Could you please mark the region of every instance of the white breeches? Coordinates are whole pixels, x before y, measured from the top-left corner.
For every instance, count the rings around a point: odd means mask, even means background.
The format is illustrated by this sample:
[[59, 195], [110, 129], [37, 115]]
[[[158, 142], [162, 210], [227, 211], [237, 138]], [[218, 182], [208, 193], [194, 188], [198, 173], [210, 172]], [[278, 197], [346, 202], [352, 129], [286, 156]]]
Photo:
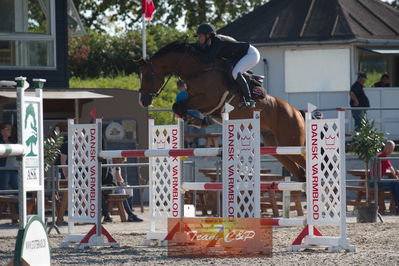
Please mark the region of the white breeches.
[[248, 70], [249, 70], [253, 67], [258, 63], [260, 59], [260, 55], [258, 49], [251, 45], [250, 44], [247, 54], [240, 59], [235, 66], [232, 71], [232, 75], [234, 79], [236, 79], [239, 72], [243, 73]]

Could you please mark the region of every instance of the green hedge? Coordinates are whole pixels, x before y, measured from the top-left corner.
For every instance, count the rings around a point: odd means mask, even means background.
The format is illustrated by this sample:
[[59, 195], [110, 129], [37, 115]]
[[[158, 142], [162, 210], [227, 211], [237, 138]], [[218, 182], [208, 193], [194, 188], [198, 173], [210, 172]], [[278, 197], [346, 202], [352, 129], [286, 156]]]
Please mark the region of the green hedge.
[[[125, 34], [118, 36], [111, 36], [94, 32], [88, 32], [87, 36], [69, 39], [69, 62], [70, 76], [82, 78], [93, 78], [107, 76], [116, 76], [120, 74], [130, 74], [139, 71], [133, 60], [138, 59], [142, 56], [142, 48], [141, 33], [139, 29], [135, 31], [130, 31]], [[147, 52], [150, 56], [163, 46], [175, 40], [183, 39], [187, 33], [176, 31], [177, 30], [157, 25], [159, 26], [150, 26], [147, 31]]]

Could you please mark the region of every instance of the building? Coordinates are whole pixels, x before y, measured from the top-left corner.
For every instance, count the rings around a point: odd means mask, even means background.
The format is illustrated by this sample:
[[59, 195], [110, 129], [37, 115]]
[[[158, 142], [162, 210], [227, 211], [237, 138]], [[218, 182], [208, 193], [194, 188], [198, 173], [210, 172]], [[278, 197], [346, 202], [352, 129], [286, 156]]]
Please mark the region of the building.
[[47, 79], [47, 86], [53, 88], [69, 88], [68, 63], [68, 37], [75, 36], [78, 34], [84, 33], [84, 29], [74, 6], [72, 0], [43, 0], [39, 1], [19, 0], [0, 0], [0, 16], [2, 20], [0, 24], [0, 80], [13, 80], [15, 76], [27, 76], [29, 80], [38, 77]]
[[[399, 93], [399, 10], [394, 8], [379, 0], [272, 0], [219, 30], [219, 33], [229, 35], [237, 39], [250, 42], [259, 48], [261, 55], [261, 61], [253, 71], [266, 76], [265, 86], [268, 93], [283, 99], [300, 109], [305, 109], [309, 101], [320, 108], [349, 107], [349, 91], [351, 84], [355, 81], [358, 72], [367, 72], [370, 77], [386, 73], [390, 74], [392, 87], [386, 88], [366, 88], [365, 91], [371, 102], [371, 107], [398, 107]], [[369, 111], [369, 118], [375, 119], [379, 128], [399, 140], [399, 111]], [[350, 115], [347, 115], [349, 131], [354, 127]]]
[[[79, 123], [89, 123], [92, 119], [90, 114], [96, 108], [98, 117], [103, 117], [104, 123], [105, 148], [116, 149], [148, 148], [148, 111], [138, 105], [138, 91], [118, 89], [69, 89], [68, 62], [68, 38], [84, 34], [84, 29], [72, 0], [0, 0], [0, 80], [12, 81], [16, 76], [26, 76], [29, 82], [34, 78], [43, 78], [47, 80], [43, 91], [44, 113], [44, 129], [46, 136], [51, 135], [55, 127], [61, 127], [65, 130], [68, 118], [76, 118]], [[1, 88], [0, 93], [0, 122], [13, 123], [16, 118], [16, 88]], [[126, 176], [135, 184], [138, 180], [137, 168], [128, 168]], [[144, 178], [148, 178], [148, 171], [142, 171]], [[131, 163], [136, 159], [130, 159]]]

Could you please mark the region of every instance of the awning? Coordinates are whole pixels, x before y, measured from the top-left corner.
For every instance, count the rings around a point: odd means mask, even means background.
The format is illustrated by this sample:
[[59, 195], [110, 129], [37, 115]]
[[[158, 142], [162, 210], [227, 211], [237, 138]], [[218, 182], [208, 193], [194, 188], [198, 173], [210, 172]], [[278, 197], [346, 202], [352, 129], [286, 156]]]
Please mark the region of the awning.
[[[113, 96], [91, 92], [89, 91], [76, 91], [72, 90], [66, 91], [49, 91], [43, 90], [43, 98], [46, 99], [93, 99], [108, 98], [112, 98]], [[12, 98], [16, 98], [16, 91], [0, 91], [0, 97]], [[34, 91], [29, 91], [24, 95], [32, 96], [34, 95]]]
[[358, 47], [360, 48], [374, 53], [383, 54], [399, 54], [399, 47]]

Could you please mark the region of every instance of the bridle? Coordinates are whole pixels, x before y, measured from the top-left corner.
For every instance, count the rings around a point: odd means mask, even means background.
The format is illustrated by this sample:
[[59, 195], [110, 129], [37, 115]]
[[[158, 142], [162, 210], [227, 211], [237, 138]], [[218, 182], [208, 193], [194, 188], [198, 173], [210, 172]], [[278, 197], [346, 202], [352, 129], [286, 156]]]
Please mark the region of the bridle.
[[[140, 88], [138, 92], [147, 94], [153, 99], [159, 96], [166, 86], [170, 80], [172, 76], [173, 76], [180, 66], [188, 51], [188, 49], [186, 49], [184, 53], [180, 58], [176, 64], [174, 70], [170, 72], [166, 81], [167, 82], [164, 82], [160, 89], [156, 92], [148, 93], [147, 91], [151, 90], [148, 88]], [[162, 77], [162, 75], [156, 72], [154, 68], [153, 63], [150, 58], [149, 62], [151, 70], [151, 78], [152, 86], [153, 88], [155, 87], [154, 80], [154, 76], [155, 78], [157, 76]]]

